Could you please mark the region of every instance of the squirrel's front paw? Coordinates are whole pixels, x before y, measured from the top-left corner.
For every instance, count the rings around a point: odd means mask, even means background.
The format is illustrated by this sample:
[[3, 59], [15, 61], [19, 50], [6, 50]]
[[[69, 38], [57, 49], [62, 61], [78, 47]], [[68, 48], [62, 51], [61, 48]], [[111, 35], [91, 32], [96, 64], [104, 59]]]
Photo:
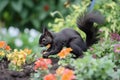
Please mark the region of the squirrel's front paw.
[[46, 52], [46, 50], [41, 51], [42, 54], [45, 54]]
[[44, 55], [43, 53], [43, 58], [48, 58], [49, 54], [45, 53]]

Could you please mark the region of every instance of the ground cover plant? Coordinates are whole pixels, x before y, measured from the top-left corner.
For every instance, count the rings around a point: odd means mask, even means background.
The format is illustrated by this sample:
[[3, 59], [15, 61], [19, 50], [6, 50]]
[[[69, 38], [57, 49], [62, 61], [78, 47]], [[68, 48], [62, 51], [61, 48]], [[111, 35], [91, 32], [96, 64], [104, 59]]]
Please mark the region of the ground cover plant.
[[[100, 28], [99, 29], [99, 33], [100, 35], [98, 36], [100, 39], [97, 43], [92, 46], [85, 52], [84, 53], [84, 57], [82, 58], [75, 59], [71, 58], [72, 54], [71, 53], [72, 49], [64, 47], [61, 52], [60, 51], [57, 55], [51, 56], [47, 59], [43, 58], [42, 55], [42, 51], [43, 49], [47, 49], [47, 47], [41, 48], [38, 44], [39, 37], [41, 34], [37, 31], [33, 29], [25, 29], [23, 33], [19, 31], [19, 29], [12, 27], [12, 29], [16, 29], [20, 33], [14, 33], [17, 35], [10, 35], [10, 30], [5, 28], [1, 28], [0, 31], [0, 80], [120, 80], [120, 33], [119, 29], [120, 25], [119, 22], [120, 14], [117, 14], [120, 12], [118, 3], [119, 5], [119, 0], [114, 1], [112, 0], [106, 0], [102, 1], [96, 1], [95, 5], [94, 10], [99, 10], [105, 15], [106, 21], [104, 25], [102, 26], [95, 25]], [[74, 30], [78, 30], [76, 27], [76, 17], [84, 12], [89, 4], [89, 0], [86, 0], [81, 2], [81, 4], [77, 5], [73, 5], [69, 6], [71, 13], [66, 16], [67, 17], [62, 17], [62, 14], [58, 11], [59, 12], [54, 12], [53, 11], [52, 16], [59, 13], [60, 17], [55, 18], [54, 22], [52, 23], [48, 23], [48, 28], [52, 31], [53, 31], [57, 32], [66, 27], [70, 27], [76, 29]], [[86, 36], [83, 31], [79, 31], [85, 40]], [[22, 41], [22, 44], [16, 45], [16, 38], [18, 41]]]

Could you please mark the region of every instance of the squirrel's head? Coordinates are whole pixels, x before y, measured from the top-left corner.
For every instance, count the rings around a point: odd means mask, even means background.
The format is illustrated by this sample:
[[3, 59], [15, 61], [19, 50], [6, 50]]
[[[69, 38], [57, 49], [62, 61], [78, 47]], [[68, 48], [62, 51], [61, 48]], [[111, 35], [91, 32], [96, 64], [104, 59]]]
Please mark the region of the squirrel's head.
[[39, 39], [39, 45], [42, 47], [48, 46], [47, 45], [52, 43], [53, 41], [53, 37], [50, 31], [45, 27], [43, 28], [43, 32]]

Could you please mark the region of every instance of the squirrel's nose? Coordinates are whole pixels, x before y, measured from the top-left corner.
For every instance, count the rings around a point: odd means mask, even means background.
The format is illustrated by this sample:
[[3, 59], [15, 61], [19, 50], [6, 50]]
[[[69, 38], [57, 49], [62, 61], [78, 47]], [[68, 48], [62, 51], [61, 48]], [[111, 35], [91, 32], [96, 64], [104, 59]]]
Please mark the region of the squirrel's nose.
[[41, 47], [44, 47], [44, 45], [42, 44], [38, 45]]

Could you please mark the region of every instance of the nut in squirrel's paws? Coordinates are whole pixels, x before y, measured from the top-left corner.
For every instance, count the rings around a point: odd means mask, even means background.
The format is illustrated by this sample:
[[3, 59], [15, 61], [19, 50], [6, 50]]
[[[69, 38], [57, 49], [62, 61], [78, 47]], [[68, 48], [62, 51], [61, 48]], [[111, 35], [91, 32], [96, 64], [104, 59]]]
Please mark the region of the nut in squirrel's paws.
[[41, 54], [46, 54], [47, 52], [46, 51]]
[[49, 44], [45, 47], [50, 48], [51, 46], [51, 44]]

